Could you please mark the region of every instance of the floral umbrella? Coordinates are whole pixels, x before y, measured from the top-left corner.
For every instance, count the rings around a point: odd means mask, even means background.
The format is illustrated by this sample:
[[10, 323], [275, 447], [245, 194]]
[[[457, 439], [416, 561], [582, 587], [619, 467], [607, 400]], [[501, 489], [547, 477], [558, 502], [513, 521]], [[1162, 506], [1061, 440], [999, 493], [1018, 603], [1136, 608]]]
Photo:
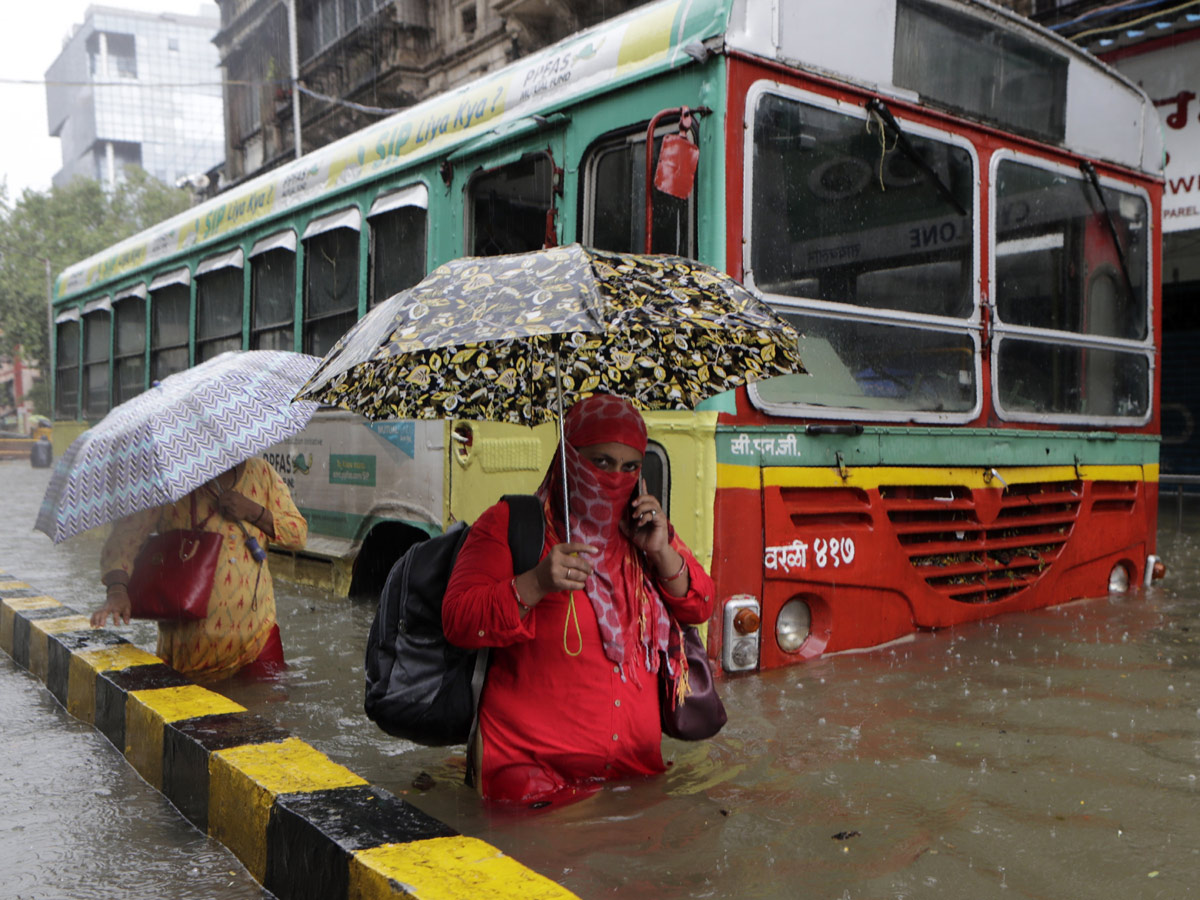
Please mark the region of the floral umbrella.
[[617, 254], [572, 245], [529, 253], [457, 260], [439, 267], [418, 285], [383, 302], [338, 341], [297, 397], [358, 412], [369, 418], [466, 418], [534, 425], [553, 420], [562, 408], [596, 392], [623, 395], [641, 409], [690, 409], [706, 397], [761, 378], [805, 371], [797, 353], [797, 332], [748, 289], [714, 268], [681, 257]]
[[597, 392], [622, 395], [641, 409], [690, 409], [708, 396], [769, 376], [805, 372], [797, 352], [798, 333], [754, 294], [730, 277], [706, 265], [676, 256], [615, 254], [573, 245], [528, 253], [457, 260], [439, 267], [419, 284], [383, 302], [340, 339], [296, 398], [349, 409], [371, 418], [463, 418], [533, 425], [557, 419], [562, 440], [562, 409]]

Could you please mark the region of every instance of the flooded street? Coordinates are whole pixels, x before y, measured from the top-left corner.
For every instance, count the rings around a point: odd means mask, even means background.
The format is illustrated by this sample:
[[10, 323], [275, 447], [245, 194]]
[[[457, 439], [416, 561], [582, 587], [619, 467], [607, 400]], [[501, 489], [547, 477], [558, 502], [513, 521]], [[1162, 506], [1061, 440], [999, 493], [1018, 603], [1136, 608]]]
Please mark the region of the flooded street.
[[[942, 898], [1183, 897], [1200, 875], [1200, 785], [1200, 517], [1197, 503], [1177, 533], [1173, 504], [1164, 508], [1159, 550], [1170, 571], [1161, 586], [1142, 594], [1090, 600], [934, 633], [866, 653], [828, 657], [799, 667], [721, 682], [730, 722], [718, 738], [702, 744], [665, 743], [672, 768], [660, 779], [612, 784], [587, 800], [558, 809], [517, 813], [484, 808], [462, 781], [461, 748], [423, 749], [384, 736], [362, 715], [362, 653], [373, 608], [279, 582], [280, 627], [291, 668], [277, 683], [229, 687], [225, 692], [377, 785], [389, 789], [463, 832], [484, 839], [585, 898]], [[3, 718], [0, 849], [4, 897], [258, 897], [261, 893], [233, 857], [194, 830], [137, 777], [100, 735], [67, 716], [37, 681], [0, 656], [0, 714]], [[97, 542], [86, 536], [57, 548], [30, 528], [49, 473], [18, 463], [0, 463], [0, 490], [8, 502], [0, 567], [82, 612], [98, 605]], [[120, 631], [135, 643], [153, 650], [154, 627], [141, 623]]]

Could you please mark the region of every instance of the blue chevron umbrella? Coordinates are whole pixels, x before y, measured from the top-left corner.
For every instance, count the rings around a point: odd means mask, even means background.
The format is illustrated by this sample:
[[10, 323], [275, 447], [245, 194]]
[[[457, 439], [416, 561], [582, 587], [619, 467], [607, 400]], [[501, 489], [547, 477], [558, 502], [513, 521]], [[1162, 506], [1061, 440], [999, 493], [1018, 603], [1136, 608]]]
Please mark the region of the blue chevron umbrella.
[[106, 417], [74, 441], [58, 461], [34, 527], [58, 542], [94, 527], [137, 512], [174, 502], [221, 472], [302, 430], [317, 407], [316, 402], [290, 402], [321, 361], [317, 357], [282, 351], [230, 351], [185, 371], [168, 376], [144, 393], [114, 408]]

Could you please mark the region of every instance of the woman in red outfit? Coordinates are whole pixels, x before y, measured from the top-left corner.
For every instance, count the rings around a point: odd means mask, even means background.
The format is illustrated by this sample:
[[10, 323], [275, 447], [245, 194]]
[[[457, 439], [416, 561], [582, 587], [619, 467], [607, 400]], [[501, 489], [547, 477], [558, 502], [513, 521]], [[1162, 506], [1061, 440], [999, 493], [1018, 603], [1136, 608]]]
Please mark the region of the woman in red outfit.
[[[575, 405], [564, 419], [564, 438], [538, 492], [546, 518], [546, 538], [540, 563], [528, 572], [514, 573], [507, 537], [509, 507], [503, 501], [486, 510], [473, 527], [461, 550], [442, 605], [446, 638], [462, 648], [493, 647], [480, 705], [479, 742], [474, 749], [476, 783], [486, 799], [534, 804], [573, 796], [588, 782], [664, 772], [657, 679], [672, 628], [705, 621], [711, 612], [714, 583], [672, 529], [656, 498], [647, 492], [639, 471], [647, 440], [643, 418], [626, 400], [599, 394]], [[563, 542], [561, 454], [565, 454], [573, 542]], [[686, 663], [677, 651], [666, 663], [674, 675]]]

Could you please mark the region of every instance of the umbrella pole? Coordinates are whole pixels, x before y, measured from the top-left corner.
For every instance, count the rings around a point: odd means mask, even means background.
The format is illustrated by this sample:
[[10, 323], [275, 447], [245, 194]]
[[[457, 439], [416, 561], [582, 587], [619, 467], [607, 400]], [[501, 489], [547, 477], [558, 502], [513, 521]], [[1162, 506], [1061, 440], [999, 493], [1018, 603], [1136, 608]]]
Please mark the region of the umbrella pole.
[[565, 538], [567, 543], [571, 543], [571, 528], [569, 518], [569, 505], [565, 451], [564, 421], [562, 403], [561, 359], [556, 353], [555, 364], [559, 442], [560, 470], [563, 494]]

